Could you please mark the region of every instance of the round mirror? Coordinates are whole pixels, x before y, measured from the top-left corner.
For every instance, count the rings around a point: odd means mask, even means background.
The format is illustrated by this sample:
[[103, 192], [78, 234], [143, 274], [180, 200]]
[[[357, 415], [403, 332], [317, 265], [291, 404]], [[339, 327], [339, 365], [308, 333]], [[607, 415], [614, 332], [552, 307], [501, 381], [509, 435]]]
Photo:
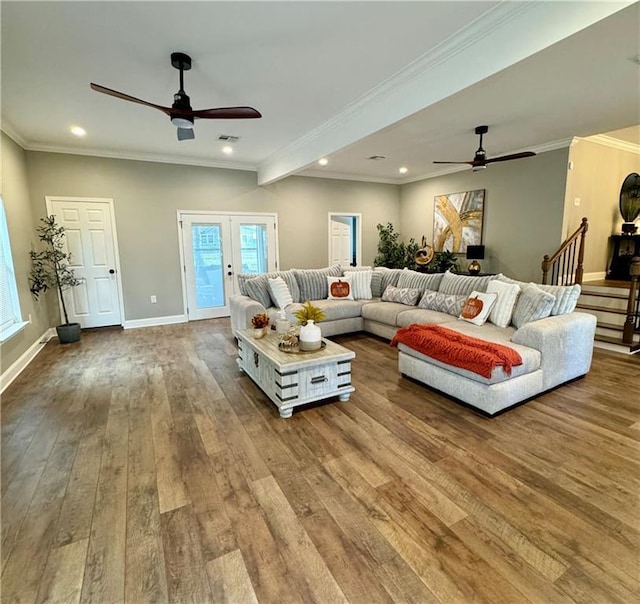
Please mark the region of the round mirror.
[[624, 221], [622, 228], [623, 233], [631, 234], [636, 232], [637, 228], [634, 223], [640, 214], [640, 175], [637, 173], [632, 173], [627, 176], [623, 182], [620, 192], [619, 206], [620, 212]]

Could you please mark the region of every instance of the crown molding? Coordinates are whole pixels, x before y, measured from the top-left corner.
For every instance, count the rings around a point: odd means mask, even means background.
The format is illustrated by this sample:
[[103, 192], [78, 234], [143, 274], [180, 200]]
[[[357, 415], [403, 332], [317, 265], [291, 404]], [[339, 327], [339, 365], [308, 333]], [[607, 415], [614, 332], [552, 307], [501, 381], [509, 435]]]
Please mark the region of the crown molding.
[[619, 150], [629, 152], [640, 155], [640, 144], [637, 144], [608, 136], [608, 135], [601, 134], [577, 139], [579, 140], [586, 141], [598, 144]]
[[0, 130], [3, 132], [25, 151], [27, 148], [27, 142], [7, 120], [2, 120], [2, 124]]
[[113, 159], [184, 165], [257, 172], [257, 168], [254, 164], [239, 162], [221, 162], [199, 158], [193, 158], [170, 155], [138, 153], [123, 151], [85, 148], [80, 149], [70, 147], [40, 144], [30, 144], [23, 148], [28, 151], [55, 153]]

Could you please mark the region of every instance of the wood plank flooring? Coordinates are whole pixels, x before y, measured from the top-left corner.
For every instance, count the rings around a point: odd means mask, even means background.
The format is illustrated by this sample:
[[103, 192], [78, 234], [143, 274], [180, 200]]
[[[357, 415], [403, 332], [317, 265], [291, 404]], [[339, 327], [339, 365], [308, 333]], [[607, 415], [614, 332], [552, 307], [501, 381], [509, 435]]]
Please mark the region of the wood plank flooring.
[[357, 353], [352, 367], [355, 392], [348, 403], [331, 402], [297, 410], [289, 421], [280, 419], [276, 408], [236, 366], [236, 346], [226, 318], [171, 326], [124, 331], [107, 329], [85, 332], [79, 345], [63, 346], [52, 340], [2, 396], [2, 602], [83, 602], [392, 603], [500, 603], [636, 602], [640, 600], [640, 450], [640, 358], [596, 350], [590, 375], [491, 420], [397, 374], [396, 351], [383, 340], [360, 333], [335, 339]]

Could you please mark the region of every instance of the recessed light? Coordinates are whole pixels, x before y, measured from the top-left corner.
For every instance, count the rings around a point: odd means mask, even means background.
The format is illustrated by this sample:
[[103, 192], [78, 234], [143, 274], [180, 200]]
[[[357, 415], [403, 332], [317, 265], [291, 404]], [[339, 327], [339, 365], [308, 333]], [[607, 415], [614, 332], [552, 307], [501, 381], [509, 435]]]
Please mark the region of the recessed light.
[[399, 168], [399, 173], [404, 175], [405, 174], [408, 172], [408, 168], [404, 166], [403, 166]]
[[327, 158], [325, 157], [318, 159], [318, 164], [322, 166], [326, 166], [329, 163]]
[[222, 149], [223, 153], [229, 155], [233, 153], [233, 147], [230, 145], [225, 145]]
[[70, 129], [71, 133], [75, 135], [75, 136], [82, 137], [86, 135], [86, 131], [82, 127], [76, 126], [72, 126]]

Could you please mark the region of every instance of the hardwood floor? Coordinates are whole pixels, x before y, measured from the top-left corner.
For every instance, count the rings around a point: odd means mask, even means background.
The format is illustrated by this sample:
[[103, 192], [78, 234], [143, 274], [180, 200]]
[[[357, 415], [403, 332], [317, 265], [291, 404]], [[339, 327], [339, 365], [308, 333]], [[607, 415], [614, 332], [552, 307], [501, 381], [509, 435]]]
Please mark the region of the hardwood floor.
[[61, 346], [52, 341], [2, 396], [2, 602], [227, 602], [250, 603], [505, 602], [635, 602], [639, 601], [640, 359], [597, 350], [590, 375], [490, 420], [398, 375], [395, 350], [384, 341], [361, 333], [335, 339], [357, 353], [352, 367], [355, 390], [349, 403], [332, 402], [295, 411], [291, 420], [280, 419], [276, 408], [236, 366], [236, 346], [226, 318], [157, 328], [87, 331], [79, 345]]

